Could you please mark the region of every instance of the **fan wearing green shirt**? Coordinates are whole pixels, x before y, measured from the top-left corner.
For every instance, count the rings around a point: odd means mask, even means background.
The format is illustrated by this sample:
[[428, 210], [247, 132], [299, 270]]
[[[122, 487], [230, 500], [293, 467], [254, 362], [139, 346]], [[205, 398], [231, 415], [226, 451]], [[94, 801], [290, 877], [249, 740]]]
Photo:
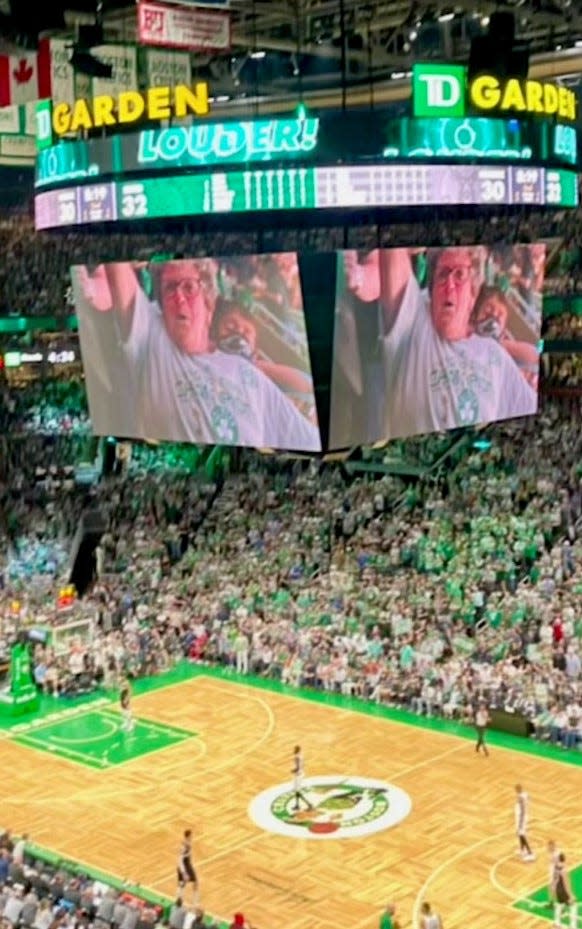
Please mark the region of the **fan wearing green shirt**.
[[399, 925], [395, 918], [396, 906], [390, 902], [386, 907], [385, 911], [381, 914], [379, 926], [379, 929], [399, 929]]

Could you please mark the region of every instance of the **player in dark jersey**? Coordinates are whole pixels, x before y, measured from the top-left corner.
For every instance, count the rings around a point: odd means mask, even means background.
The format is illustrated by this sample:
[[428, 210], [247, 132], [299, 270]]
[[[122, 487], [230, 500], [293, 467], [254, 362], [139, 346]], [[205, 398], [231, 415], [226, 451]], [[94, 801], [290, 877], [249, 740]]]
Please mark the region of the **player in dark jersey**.
[[181, 893], [188, 883], [192, 884], [193, 890], [194, 904], [198, 904], [198, 881], [196, 872], [193, 866], [191, 857], [192, 853], [192, 830], [188, 829], [184, 831], [182, 842], [180, 848], [177, 869], [177, 875], [178, 887]]
[[577, 925], [576, 913], [577, 905], [572, 893], [570, 882], [566, 867], [565, 854], [559, 853], [555, 866], [554, 873], [554, 892], [555, 896], [554, 913], [554, 927], [561, 927], [561, 918], [562, 910], [565, 906], [570, 909], [570, 926], [573, 927]]
[[550, 895], [549, 906], [553, 907], [556, 901], [556, 880], [558, 872], [557, 868], [561, 851], [557, 844], [554, 840], [550, 840], [547, 847], [549, 858], [549, 887]]
[[122, 731], [127, 732], [132, 732], [135, 726], [135, 722], [133, 718], [131, 703], [131, 688], [128, 680], [124, 679], [121, 684], [120, 691], [120, 703], [123, 719], [121, 726]]

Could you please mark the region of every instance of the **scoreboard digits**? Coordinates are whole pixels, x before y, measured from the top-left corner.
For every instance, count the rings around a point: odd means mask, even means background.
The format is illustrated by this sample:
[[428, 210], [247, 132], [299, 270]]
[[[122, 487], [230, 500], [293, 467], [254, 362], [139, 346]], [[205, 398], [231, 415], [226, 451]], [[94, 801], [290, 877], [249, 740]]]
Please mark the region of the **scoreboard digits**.
[[481, 167], [477, 169], [479, 173], [479, 187], [482, 198], [480, 202], [484, 204], [503, 204], [507, 203], [507, 183], [508, 177], [506, 168], [493, 168]]
[[57, 201], [58, 225], [73, 225], [79, 223], [77, 205], [77, 188], [71, 188], [71, 189], [57, 192]]
[[148, 203], [144, 185], [143, 183], [123, 183], [118, 186], [118, 203], [120, 216], [125, 219], [131, 219], [144, 218], [148, 216]]
[[158, 176], [140, 181], [115, 181], [71, 187], [37, 194], [35, 198], [36, 228], [42, 229], [96, 222], [264, 211], [413, 206], [449, 204], [497, 205], [544, 205], [574, 207], [578, 202], [577, 174], [571, 171], [528, 166], [438, 165], [397, 164], [385, 164], [255, 170]]

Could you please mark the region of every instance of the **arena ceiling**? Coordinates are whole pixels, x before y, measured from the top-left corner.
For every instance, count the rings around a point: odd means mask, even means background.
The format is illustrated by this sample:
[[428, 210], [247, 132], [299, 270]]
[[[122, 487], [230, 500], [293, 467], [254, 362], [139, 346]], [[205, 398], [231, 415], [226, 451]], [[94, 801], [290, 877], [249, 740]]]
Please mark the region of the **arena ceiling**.
[[[527, 44], [532, 64], [544, 63], [546, 77], [564, 76], [573, 86], [582, 70], [582, 0], [508, 0], [502, 5], [491, 0], [305, 0], [230, 0], [233, 45], [229, 53], [198, 53], [193, 57], [198, 76], [208, 78], [216, 93], [235, 99], [296, 96], [332, 90], [342, 86], [377, 88], [405, 80], [414, 60], [468, 61], [472, 39], [487, 32], [488, 19], [495, 10], [514, 13], [517, 42]], [[0, 33], [12, 42], [16, 32], [38, 33], [48, 29], [75, 31], [79, 25], [102, 20], [106, 39], [113, 41], [136, 41], [136, 5], [123, 0], [49, 0], [39, 12], [38, 0], [0, 0]]]

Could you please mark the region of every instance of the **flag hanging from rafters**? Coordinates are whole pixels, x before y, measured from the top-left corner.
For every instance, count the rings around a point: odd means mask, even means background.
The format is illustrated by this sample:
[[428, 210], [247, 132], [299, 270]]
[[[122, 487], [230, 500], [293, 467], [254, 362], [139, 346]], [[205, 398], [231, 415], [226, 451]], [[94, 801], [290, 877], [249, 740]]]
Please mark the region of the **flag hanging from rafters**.
[[38, 54], [34, 52], [24, 52], [20, 55], [0, 56], [0, 107], [27, 103], [36, 100], [41, 96], [39, 82], [39, 67]]

